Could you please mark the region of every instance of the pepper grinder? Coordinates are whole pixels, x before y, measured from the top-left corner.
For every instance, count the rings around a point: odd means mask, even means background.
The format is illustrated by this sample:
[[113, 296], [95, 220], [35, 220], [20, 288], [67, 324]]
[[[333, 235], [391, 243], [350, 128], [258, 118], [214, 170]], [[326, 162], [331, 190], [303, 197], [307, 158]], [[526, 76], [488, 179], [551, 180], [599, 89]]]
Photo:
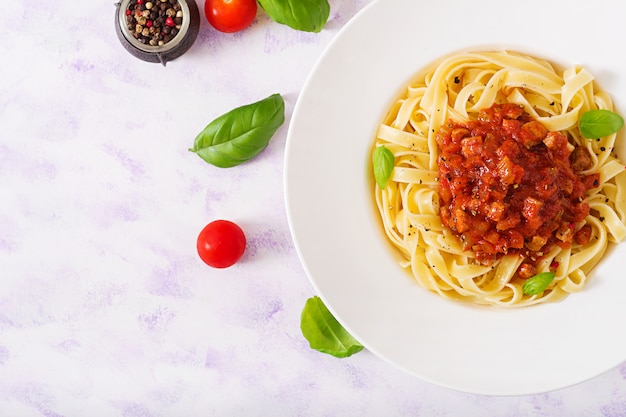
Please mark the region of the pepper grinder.
[[148, 62], [160, 63], [165, 66], [167, 62], [178, 58], [189, 49], [197, 37], [200, 25], [199, 11], [195, 0], [120, 0], [116, 5], [115, 27], [117, 35], [124, 48], [135, 57]]

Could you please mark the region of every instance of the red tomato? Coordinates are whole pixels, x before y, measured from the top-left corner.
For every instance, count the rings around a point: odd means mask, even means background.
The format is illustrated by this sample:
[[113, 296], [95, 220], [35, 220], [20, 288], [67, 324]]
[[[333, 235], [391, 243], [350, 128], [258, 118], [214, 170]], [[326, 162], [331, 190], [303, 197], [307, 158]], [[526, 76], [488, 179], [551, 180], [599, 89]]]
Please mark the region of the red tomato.
[[222, 32], [230, 33], [240, 31], [251, 25], [255, 18], [257, 13], [257, 0], [205, 0], [204, 9], [205, 7], [205, 15], [208, 21], [213, 27]]
[[227, 220], [216, 220], [205, 226], [200, 233], [197, 239], [197, 250], [200, 257], [207, 265], [216, 268], [226, 268], [231, 266], [237, 262], [245, 252], [246, 244], [246, 238], [242, 229], [236, 224]]

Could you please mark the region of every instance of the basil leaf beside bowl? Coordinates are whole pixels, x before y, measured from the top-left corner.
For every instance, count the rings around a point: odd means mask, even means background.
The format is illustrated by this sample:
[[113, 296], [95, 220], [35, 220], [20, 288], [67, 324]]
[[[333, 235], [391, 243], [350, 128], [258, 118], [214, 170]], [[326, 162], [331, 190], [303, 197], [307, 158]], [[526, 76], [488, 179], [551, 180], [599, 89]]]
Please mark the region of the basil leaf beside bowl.
[[583, 113], [579, 122], [580, 131], [582, 136], [588, 139], [595, 139], [610, 135], [620, 130], [624, 124], [624, 119], [619, 115], [611, 111], [603, 109], [599, 109], [597, 110], [590, 110]]
[[320, 32], [326, 24], [330, 13], [330, 6], [327, 0], [258, 0], [258, 2], [270, 18], [278, 23], [286, 25], [297, 30], [309, 32]]
[[195, 139], [193, 148], [189, 149], [210, 164], [223, 168], [236, 166], [253, 158], [266, 148], [273, 135], [284, 122], [284, 100], [280, 94], [273, 94], [263, 100], [236, 108], [215, 119], [200, 132]]
[[311, 348], [330, 355], [340, 358], [348, 357], [360, 351], [364, 348], [335, 318], [319, 297], [315, 296], [308, 299], [302, 312], [301, 317], [301, 330], [303, 335], [309, 342]]

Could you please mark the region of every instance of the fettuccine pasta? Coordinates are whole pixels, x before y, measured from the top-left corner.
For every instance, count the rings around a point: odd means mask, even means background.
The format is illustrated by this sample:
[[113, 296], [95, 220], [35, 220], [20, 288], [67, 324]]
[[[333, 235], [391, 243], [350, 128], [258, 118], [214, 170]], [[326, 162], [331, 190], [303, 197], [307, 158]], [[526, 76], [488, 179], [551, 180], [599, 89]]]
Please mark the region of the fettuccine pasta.
[[[438, 63], [410, 83], [401, 97], [393, 103], [377, 131], [374, 147], [384, 146], [394, 154], [394, 168], [384, 188], [375, 185], [375, 198], [386, 236], [402, 255], [401, 266], [407, 269], [421, 286], [446, 298], [504, 307], [517, 307], [558, 300], [584, 287], [592, 269], [603, 257], [609, 244], [622, 241], [626, 235], [626, 173], [624, 165], [613, 153], [616, 134], [591, 140], [582, 137], [577, 123], [584, 112], [594, 109], [614, 110], [610, 96], [595, 85], [593, 76], [584, 67], [576, 66], [559, 72], [547, 61], [506, 51], [456, 54]], [[537, 252], [540, 256], [531, 263], [536, 272], [553, 271], [554, 279], [540, 294], [528, 295], [521, 289], [526, 279], [520, 271], [527, 262], [523, 250], [504, 252], [491, 261], [477, 260], [476, 251], [464, 244], [458, 234], [442, 222], [441, 208], [438, 133], [452, 121], [460, 124], [477, 120], [481, 111], [502, 103], [511, 103], [521, 106], [527, 115], [542, 124], [549, 132], [559, 132], [567, 138], [570, 148], [579, 147], [588, 150], [589, 162], [579, 174], [583, 176], [599, 174], [599, 183], [587, 191], [584, 197], [589, 209], [583, 220], [574, 225], [575, 231], [585, 228], [591, 231], [590, 238], [584, 244], [550, 245], [548, 253]], [[531, 245], [527, 236], [524, 245]]]

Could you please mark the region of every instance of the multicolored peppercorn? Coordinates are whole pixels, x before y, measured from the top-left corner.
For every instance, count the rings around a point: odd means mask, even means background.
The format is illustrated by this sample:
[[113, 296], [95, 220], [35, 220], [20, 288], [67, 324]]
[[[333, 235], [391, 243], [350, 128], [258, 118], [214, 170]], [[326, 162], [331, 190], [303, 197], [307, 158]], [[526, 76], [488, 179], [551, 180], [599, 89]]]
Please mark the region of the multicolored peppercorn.
[[179, 33], [183, 20], [183, 14], [180, 3], [176, 0], [131, 0], [126, 11], [126, 25], [133, 36], [141, 43], [152, 46], [161, 46], [169, 42]]

